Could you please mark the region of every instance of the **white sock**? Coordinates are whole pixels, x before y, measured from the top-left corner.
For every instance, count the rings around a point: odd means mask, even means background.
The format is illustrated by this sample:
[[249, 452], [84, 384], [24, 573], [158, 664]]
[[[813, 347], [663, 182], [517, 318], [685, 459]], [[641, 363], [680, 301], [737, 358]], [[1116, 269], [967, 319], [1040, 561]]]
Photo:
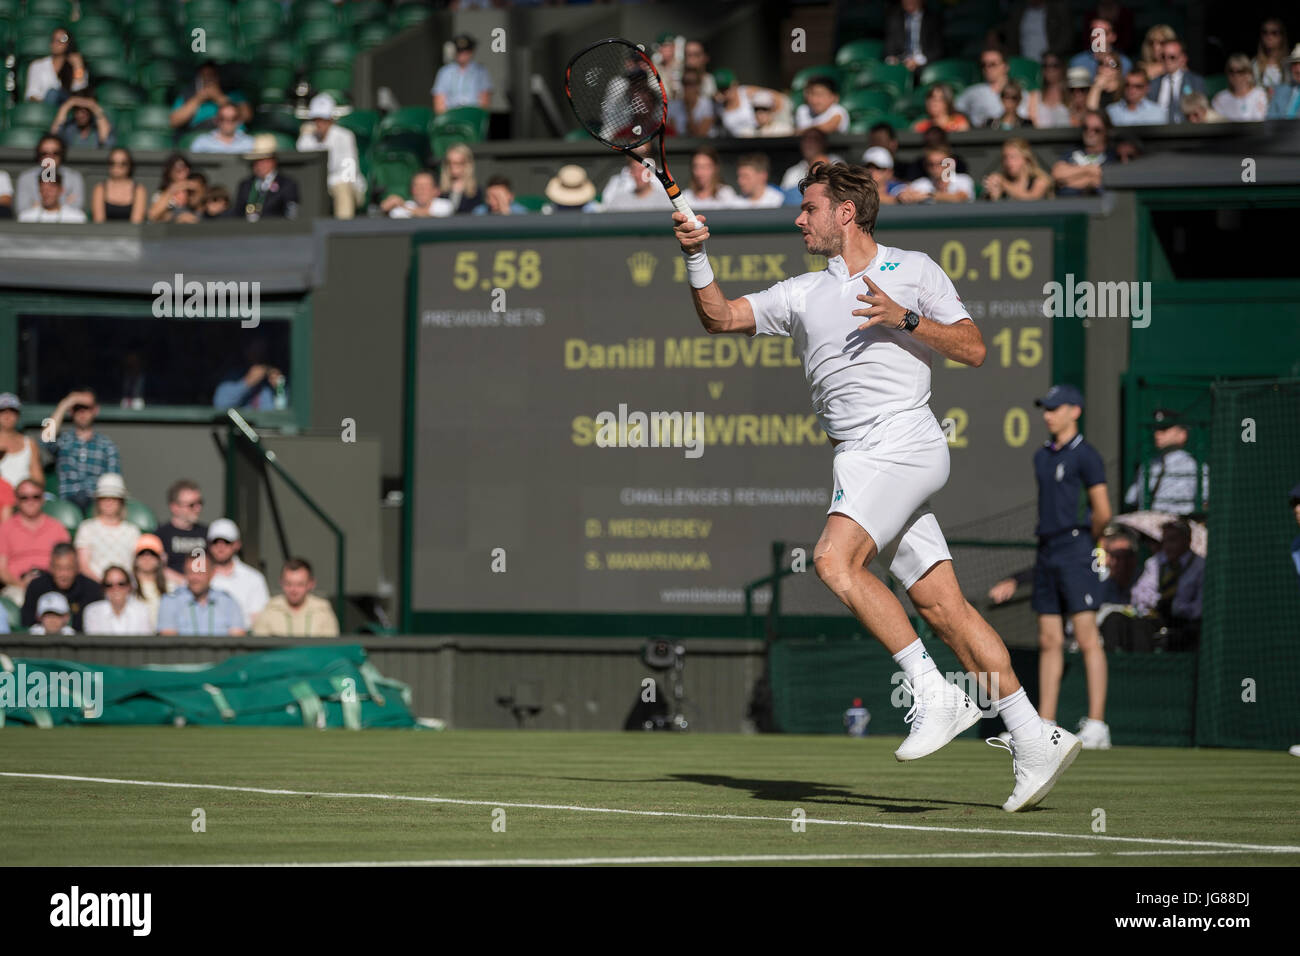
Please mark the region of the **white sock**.
[[895, 660], [903, 670], [910, 684], [915, 688], [919, 688], [921, 681], [930, 673], [939, 674], [933, 660], [924, 649], [922, 640], [918, 638], [893, 656]]
[[1023, 687], [997, 702], [998, 712], [1016, 742], [1035, 739], [1041, 734], [1044, 722], [1028, 699]]

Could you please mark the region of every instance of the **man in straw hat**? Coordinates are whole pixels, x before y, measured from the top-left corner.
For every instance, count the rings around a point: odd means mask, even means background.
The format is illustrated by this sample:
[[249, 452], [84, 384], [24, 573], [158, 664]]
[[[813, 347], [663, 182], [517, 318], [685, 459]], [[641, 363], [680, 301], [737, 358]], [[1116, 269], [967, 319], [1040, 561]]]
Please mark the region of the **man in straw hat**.
[[276, 141], [273, 134], [266, 133], [255, 135], [253, 149], [243, 157], [251, 162], [251, 175], [240, 182], [231, 214], [244, 217], [251, 222], [264, 217], [296, 219], [299, 202], [298, 186], [294, 180], [279, 173], [276, 155]]
[[1280, 84], [1274, 89], [1266, 117], [1268, 119], [1295, 119], [1300, 113], [1300, 43], [1297, 43], [1286, 61], [1289, 71], [1290, 83]]

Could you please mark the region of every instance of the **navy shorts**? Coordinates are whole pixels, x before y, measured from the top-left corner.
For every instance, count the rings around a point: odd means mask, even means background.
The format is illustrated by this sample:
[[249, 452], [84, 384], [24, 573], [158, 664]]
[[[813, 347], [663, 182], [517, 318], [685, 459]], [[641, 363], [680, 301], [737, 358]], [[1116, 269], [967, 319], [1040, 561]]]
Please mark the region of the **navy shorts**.
[[1100, 605], [1102, 585], [1098, 573], [1093, 570], [1093, 545], [1091, 537], [1087, 532], [1079, 531], [1075, 534], [1063, 534], [1046, 543], [1040, 543], [1036, 558], [1031, 606], [1036, 613], [1050, 615], [1071, 615], [1082, 612], [1097, 610]]

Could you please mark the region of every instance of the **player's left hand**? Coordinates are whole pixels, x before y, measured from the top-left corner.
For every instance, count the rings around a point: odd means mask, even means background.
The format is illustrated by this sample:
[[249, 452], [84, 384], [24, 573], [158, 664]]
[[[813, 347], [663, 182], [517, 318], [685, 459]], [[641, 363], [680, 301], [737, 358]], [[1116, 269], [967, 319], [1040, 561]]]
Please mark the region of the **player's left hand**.
[[870, 293], [858, 294], [857, 299], [867, 304], [864, 308], [853, 310], [851, 315], [868, 318], [868, 320], [859, 326], [859, 330], [882, 326], [888, 328], [897, 328], [903, 319], [906, 309], [894, 301], [874, 284], [868, 275], [864, 275], [863, 280]]

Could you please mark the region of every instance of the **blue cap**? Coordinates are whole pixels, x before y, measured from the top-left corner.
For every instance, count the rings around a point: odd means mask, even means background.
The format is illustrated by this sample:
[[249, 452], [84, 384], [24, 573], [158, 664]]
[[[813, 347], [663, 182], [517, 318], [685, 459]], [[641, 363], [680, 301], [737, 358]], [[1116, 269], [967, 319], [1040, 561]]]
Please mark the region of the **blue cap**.
[[1035, 400], [1035, 405], [1049, 409], [1054, 409], [1065, 404], [1077, 405], [1081, 408], [1084, 404], [1083, 397], [1076, 387], [1066, 384], [1059, 384], [1051, 387], [1046, 396]]

